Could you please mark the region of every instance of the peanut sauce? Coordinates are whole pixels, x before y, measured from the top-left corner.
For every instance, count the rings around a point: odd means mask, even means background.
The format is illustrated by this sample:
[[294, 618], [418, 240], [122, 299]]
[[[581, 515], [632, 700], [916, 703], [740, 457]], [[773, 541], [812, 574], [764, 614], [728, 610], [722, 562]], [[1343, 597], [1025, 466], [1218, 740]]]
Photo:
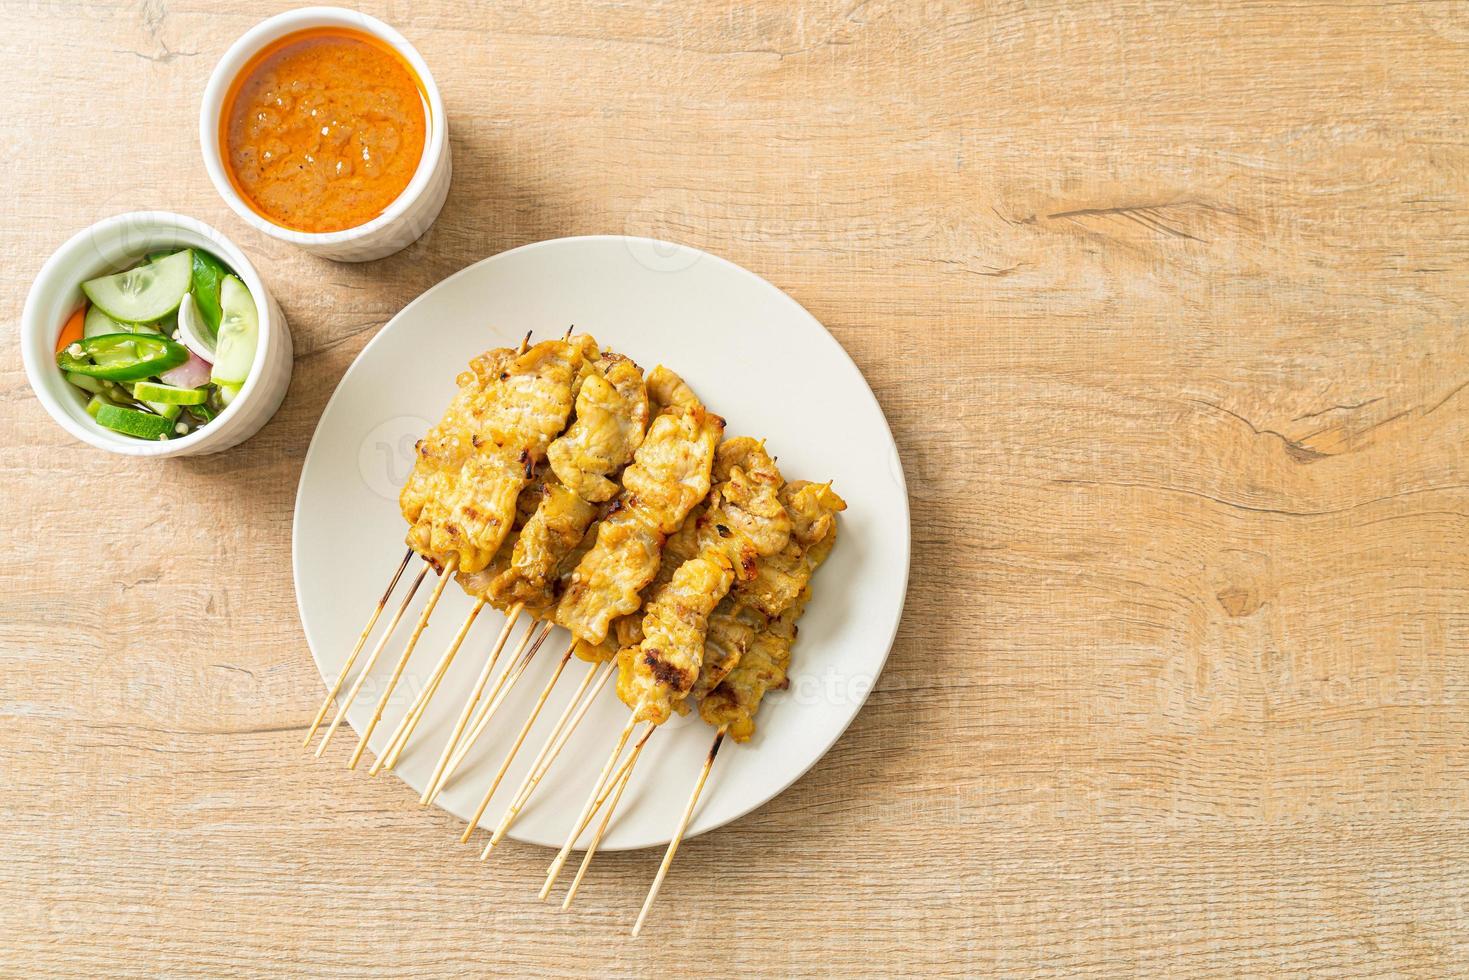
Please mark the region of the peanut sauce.
[[231, 85], [221, 118], [221, 143], [230, 180], [254, 211], [288, 229], [313, 233], [345, 230], [366, 223], [381, 214], [409, 185], [424, 150], [427, 117], [421, 83], [409, 65], [385, 43], [366, 34], [337, 27], [294, 32], [266, 47], [249, 62]]

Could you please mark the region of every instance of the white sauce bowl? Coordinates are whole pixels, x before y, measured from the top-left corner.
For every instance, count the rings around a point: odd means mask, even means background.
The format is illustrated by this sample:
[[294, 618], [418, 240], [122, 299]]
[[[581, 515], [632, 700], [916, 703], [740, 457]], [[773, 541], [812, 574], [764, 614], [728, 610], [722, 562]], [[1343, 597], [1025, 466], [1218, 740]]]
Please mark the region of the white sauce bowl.
[[[352, 262], [367, 261], [393, 254], [423, 236], [440, 213], [450, 184], [451, 165], [446, 116], [440, 92], [425, 61], [401, 34], [376, 18], [345, 8], [307, 7], [276, 15], [255, 26], [231, 46], [216, 66], [205, 89], [200, 111], [200, 138], [205, 165], [211, 180], [224, 200], [241, 218], [262, 232], [328, 259]], [[335, 232], [312, 233], [287, 229], [260, 215], [243, 199], [230, 180], [220, 143], [221, 117], [230, 85], [259, 51], [280, 38], [298, 31], [335, 26], [371, 35], [389, 45], [417, 74], [428, 103], [425, 145], [417, 169], [404, 191], [377, 217], [357, 227]]]
[[[252, 263], [235, 244], [215, 229], [196, 220], [169, 212], [131, 212], [102, 220], [73, 236], [48, 259], [31, 287], [22, 316], [21, 347], [28, 380], [40, 401], [57, 423], [80, 440], [98, 448], [123, 455], [164, 457], [206, 454], [228, 449], [255, 434], [276, 411], [285, 395], [292, 372], [292, 343], [284, 317]], [[240, 393], [215, 419], [185, 436], [164, 441], [151, 441], [130, 437], [101, 426], [84, 410], [89, 396], [67, 382], [55, 361], [55, 344], [67, 317], [84, 303], [81, 282], [124, 269], [155, 249], [196, 248], [207, 249], [236, 271], [255, 301], [260, 325], [255, 360]]]

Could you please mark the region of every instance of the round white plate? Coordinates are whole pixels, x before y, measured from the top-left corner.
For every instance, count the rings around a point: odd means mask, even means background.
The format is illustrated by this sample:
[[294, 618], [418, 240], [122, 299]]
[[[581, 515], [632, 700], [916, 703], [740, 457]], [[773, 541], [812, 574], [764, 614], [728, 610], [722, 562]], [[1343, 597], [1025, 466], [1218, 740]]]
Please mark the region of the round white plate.
[[[328, 403], [305, 460], [295, 512], [292, 562], [305, 635], [324, 678], [334, 680], [403, 551], [404, 524], [395, 499], [411, 465], [413, 443], [444, 410], [466, 361], [485, 348], [516, 345], [528, 329], [538, 338], [560, 337], [570, 324], [649, 369], [664, 361], [728, 422], [726, 434], [763, 436], [787, 479], [830, 480], [848, 503], [833, 554], [814, 579], [814, 596], [800, 625], [788, 690], [767, 696], [750, 743], [723, 747], [688, 833], [692, 837], [748, 813], [789, 786], [824, 754], [856, 715], [887, 659], [905, 599], [910, 545], [906, 489], [897, 451], [881, 409], [849, 356], [810, 314], [769, 282], [714, 255], [653, 240], [608, 236], [552, 240], [484, 259], [433, 287], [399, 313], [360, 354]], [[712, 730], [693, 715], [673, 720], [650, 739], [602, 847], [625, 850], [668, 842], [712, 739]], [[510, 833], [517, 840], [560, 847], [628, 715], [608, 685]], [[569, 640], [558, 628], [437, 803], [463, 820], [471, 815]], [[394, 773], [421, 793], [504, 618], [487, 608], [457, 656]], [[382, 749], [471, 606], [456, 584], [450, 583], [369, 743], [374, 755]], [[588, 666], [573, 658], [481, 822], [492, 827]], [[362, 732], [434, 580], [431, 573], [347, 717]], [[340, 730], [325, 755], [339, 765], [357, 739]], [[406, 591], [416, 560], [388, 608]], [[361, 661], [390, 617], [385, 613]]]

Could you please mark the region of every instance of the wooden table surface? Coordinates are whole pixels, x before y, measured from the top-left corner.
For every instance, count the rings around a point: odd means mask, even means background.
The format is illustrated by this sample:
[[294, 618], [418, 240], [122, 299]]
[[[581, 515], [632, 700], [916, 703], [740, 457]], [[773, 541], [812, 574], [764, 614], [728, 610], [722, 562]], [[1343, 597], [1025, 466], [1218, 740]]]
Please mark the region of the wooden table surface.
[[[1447, 975], [1469, 971], [1469, 143], [1469, 4], [781, 3], [363, 2], [405, 32], [433, 67], [449, 110], [455, 176], [445, 213], [426, 238], [396, 257], [362, 266], [322, 262], [250, 230], [216, 197], [199, 160], [195, 122], [202, 85], [227, 44], [280, 3], [4, 0], [0, 36], [10, 102], [0, 124], [4, 195], [0, 459], [6, 515], [0, 582], [0, 975], [666, 975]], [[325, 401], [360, 348], [412, 297], [478, 258], [542, 238], [602, 232], [651, 234], [708, 248], [767, 277], [810, 309], [856, 358], [891, 421], [910, 480], [914, 561], [905, 617], [889, 666], [850, 732], [808, 776], [764, 808], [682, 850], [648, 935], [626, 936], [659, 855], [605, 854], [571, 914], [533, 901], [548, 852], [513, 844], [489, 867], [455, 844], [458, 821], [418, 805], [396, 778], [370, 780], [297, 748], [323, 691], [301, 634], [290, 577], [291, 510], [302, 458]], [[29, 394], [15, 337], [26, 287], [53, 247], [102, 215], [158, 206], [213, 222], [250, 253], [285, 308], [297, 343], [294, 380], [281, 412], [256, 438], [224, 456], [154, 464], [111, 457], [72, 442]]]

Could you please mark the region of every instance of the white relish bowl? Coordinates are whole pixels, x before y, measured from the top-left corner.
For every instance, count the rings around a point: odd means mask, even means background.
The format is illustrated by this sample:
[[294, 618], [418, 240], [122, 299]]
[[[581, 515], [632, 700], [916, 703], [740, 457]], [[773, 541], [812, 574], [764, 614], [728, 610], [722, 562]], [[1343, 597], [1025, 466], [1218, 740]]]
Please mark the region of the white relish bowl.
[[[39, 400], [56, 422], [76, 438], [99, 449], [123, 455], [165, 457], [207, 454], [230, 448], [255, 434], [275, 412], [285, 396], [292, 372], [292, 342], [282, 312], [247, 256], [219, 231], [192, 218], [169, 212], [130, 212], [105, 219], [74, 235], [47, 260], [31, 287], [22, 315], [21, 346], [27, 377]], [[100, 426], [85, 410], [86, 396], [66, 380], [56, 363], [55, 344], [66, 319], [86, 300], [80, 287], [83, 281], [122, 270], [149, 252], [173, 248], [201, 248], [216, 255], [235, 271], [254, 299], [260, 326], [254, 362], [239, 394], [214, 420], [179, 438], [155, 442], [128, 436]]]
[[[428, 230], [442, 209], [452, 176], [446, 114], [440, 92], [425, 60], [399, 32], [376, 18], [347, 8], [307, 7], [281, 13], [256, 25], [231, 46], [216, 66], [206, 86], [200, 109], [200, 140], [206, 170], [220, 195], [235, 213], [257, 230], [327, 259], [349, 262], [369, 261], [390, 255], [412, 244]], [[334, 27], [370, 34], [390, 47], [417, 74], [426, 103], [425, 147], [409, 184], [380, 215], [356, 227], [332, 232], [304, 232], [282, 227], [256, 212], [238, 192], [228, 175], [220, 141], [221, 116], [232, 83], [260, 50], [284, 36], [305, 30]]]

